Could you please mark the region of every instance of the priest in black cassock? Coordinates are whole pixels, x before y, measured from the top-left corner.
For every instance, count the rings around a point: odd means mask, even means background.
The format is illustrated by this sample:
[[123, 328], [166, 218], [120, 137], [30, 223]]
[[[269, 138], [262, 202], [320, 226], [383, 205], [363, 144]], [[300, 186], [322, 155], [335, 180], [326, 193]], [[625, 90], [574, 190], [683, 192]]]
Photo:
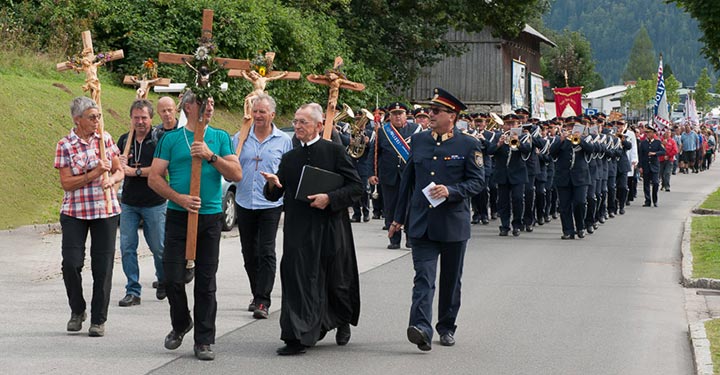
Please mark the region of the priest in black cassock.
[[[319, 134], [323, 126], [321, 106], [313, 103], [301, 106], [295, 114], [293, 122], [295, 135], [302, 144], [282, 156], [277, 175], [262, 173], [267, 180], [264, 190], [265, 197], [273, 202], [284, 195], [284, 238], [280, 274], [282, 283], [281, 338], [286, 345], [276, 351], [280, 355], [292, 355], [304, 353], [306, 348], [314, 345], [329, 331], [337, 328], [336, 341], [338, 345], [346, 345], [350, 338], [350, 324], [357, 325], [360, 305], [358, 269], [348, 208], [360, 198], [363, 188], [358, 175], [343, 147], [321, 138]], [[295, 198], [302, 170], [306, 164], [340, 174], [344, 179], [343, 186], [333, 191], [307, 196], [311, 203]]]

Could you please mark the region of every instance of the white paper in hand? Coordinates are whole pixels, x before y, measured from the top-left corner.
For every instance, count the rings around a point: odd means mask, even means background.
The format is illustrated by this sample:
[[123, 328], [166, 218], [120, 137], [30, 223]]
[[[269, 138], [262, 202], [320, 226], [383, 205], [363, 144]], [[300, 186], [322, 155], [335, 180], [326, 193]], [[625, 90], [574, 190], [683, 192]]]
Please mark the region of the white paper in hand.
[[430, 194], [430, 189], [437, 185], [433, 182], [429, 183], [426, 187], [422, 189], [422, 191], [426, 198], [433, 207], [436, 207], [442, 203], [446, 200], [446, 197], [444, 197], [437, 199], [432, 198]]

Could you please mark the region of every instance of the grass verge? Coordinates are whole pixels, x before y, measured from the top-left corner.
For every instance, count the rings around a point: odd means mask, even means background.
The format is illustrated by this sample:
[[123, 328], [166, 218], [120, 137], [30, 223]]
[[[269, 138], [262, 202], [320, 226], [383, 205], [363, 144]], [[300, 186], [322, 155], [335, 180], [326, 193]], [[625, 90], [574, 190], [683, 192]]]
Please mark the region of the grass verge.
[[715, 210], [719, 210], [720, 212], [720, 189], [718, 189], [710, 195], [708, 197], [701, 205], [700, 208], [705, 209]]
[[710, 342], [710, 347], [714, 370], [712, 371], [716, 374], [720, 373], [720, 319], [705, 321], [705, 326], [707, 337]]
[[692, 219], [691, 238], [691, 250], [693, 257], [693, 278], [709, 278], [720, 279], [720, 217], [716, 216], [697, 216]]

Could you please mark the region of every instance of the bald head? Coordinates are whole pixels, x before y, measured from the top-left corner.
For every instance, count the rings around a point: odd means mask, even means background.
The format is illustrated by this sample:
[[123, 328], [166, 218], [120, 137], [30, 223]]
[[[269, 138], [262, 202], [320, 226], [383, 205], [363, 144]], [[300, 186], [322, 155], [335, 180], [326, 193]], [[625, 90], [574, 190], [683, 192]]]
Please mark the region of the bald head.
[[174, 99], [168, 96], [162, 96], [158, 101], [157, 108], [157, 112], [161, 118], [162, 122], [163, 128], [169, 130], [174, 128], [177, 122], [175, 115], [177, 114], [176, 105]]

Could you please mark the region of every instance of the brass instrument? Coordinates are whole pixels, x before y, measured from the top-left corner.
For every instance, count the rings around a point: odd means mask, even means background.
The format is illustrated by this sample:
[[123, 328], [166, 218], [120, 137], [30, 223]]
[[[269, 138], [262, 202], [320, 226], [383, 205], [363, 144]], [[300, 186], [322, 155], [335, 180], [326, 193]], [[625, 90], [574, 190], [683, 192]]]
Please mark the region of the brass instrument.
[[350, 107], [347, 104], [343, 103], [342, 106], [343, 106], [343, 110], [336, 113], [333, 119], [333, 124], [337, 125], [339, 121], [347, 117], [351, 118], [355, 118], [354, 113]]
[[620, 141], [624, 141], [625, 140], [625, 136], [624, 133], [621, 133], [619, 132], [615, 134], [618, 139], [619, 137]]
[[373, 114], [366, 109], [361, 109], [362, 116], [351, 125], [351, 138], [346, 150], [349, 156], [356, 159], [362, 157], [366, 150], [365, 136], [364, 131], [368, 122], [373, 120]]
[[581, 138], [580, 136], [576, 134], [572, 134], [570, 137], [570, 140], [573, 145], [579, 145], [581, 142]]
[[488, 121], [488, 125], [486, 126], [486, 130], [491, 131], [496, 127], [501, 127], [504, 123], [500, 116], [495, 113], [491, 112], [489, 114], [490, 117]]

